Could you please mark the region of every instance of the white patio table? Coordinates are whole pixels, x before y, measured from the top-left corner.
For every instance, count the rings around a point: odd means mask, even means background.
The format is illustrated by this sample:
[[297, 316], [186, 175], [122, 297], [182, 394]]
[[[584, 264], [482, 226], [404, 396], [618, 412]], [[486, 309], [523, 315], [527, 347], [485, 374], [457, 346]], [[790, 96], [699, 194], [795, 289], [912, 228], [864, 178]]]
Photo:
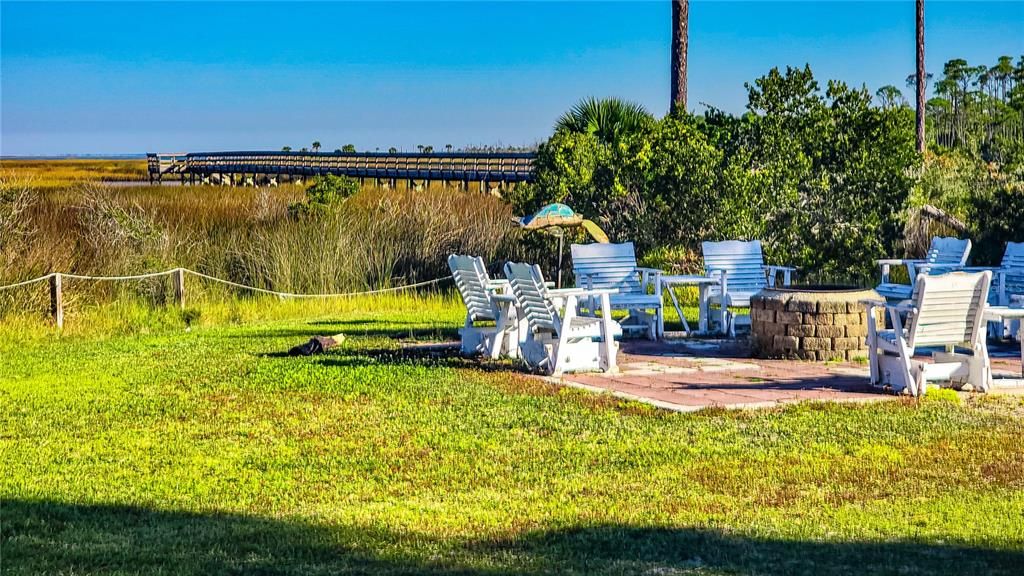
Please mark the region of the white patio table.
[[986, 322], [997, 322], [1001, 323], [1007, 320], [1022, 320], [1021, 325], [1021, 329], [1018, 335], [1021, 343], [1022, 377], [1024, 377], [1024, 306], [1019, 307], [1015, 306], [1011, 307], [1007, 306], [986, 306], [983, 317]]
[[698, 287], [698, 302], [699, 306], [698, 333], [708, 333], [709, 303], [708, 290], [711, 286], [720, 285], [720, 281], [716, 278], [700, 275], [661, 275], [662, 286], [669, 294], [676, 310], [682, 322], [687, 336], [694, 334], [689, 325], [684, 315], [672, 288], [675, 286], [694, 285]]

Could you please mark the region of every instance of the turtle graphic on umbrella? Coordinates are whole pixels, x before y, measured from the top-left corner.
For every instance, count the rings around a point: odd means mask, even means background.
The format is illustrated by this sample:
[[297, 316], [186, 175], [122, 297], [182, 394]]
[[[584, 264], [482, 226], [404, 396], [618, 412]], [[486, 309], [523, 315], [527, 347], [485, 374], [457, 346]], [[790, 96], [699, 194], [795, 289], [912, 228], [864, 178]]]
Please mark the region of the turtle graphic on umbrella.
[[597, 243], [608, 243], [609, 239], [603, 230], [594, 222], [576, 213], [569, 206], [559, 203], [552, 203], [543, 207], [533, 215], [517, 218], [517, 222], [526, 230], [532, 230], [543, 231], [559, 238], [558, 258], [558, 287], [561, 287], [563, 246], [565, 229], [582, 227]]

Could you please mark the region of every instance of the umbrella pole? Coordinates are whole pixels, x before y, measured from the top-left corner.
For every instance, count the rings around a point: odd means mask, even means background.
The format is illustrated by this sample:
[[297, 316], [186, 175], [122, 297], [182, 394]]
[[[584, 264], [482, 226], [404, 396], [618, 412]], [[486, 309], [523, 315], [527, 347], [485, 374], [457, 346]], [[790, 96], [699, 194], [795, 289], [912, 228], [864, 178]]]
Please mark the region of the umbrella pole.
[[562, 288], [562, 264], [563, 248], [564, 230], [563, 234], [559, 235], [558, 261], [557, 276], [557, 288], [560, 289]]

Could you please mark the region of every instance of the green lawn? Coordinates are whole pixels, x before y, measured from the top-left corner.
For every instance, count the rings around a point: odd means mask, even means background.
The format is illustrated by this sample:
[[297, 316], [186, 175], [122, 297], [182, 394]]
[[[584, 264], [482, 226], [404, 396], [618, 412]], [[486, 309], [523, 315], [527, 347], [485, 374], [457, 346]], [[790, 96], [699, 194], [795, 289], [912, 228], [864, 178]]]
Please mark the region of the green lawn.
[[[482, 367], [456, 359], [403, 357], [394, 352], [399, 340], [450, 337], [461, 318], [458, 305], [431, 301], [422, 312], [407, 303], [389, 310], [353, 302], [332, 318], [200, 326], [188, 332], [163, 328], [152, 333], [28, 336], [23, 326], [0, 328], [0, 521], [0, 560], [4, 574], [432, 573], [723, 574], [1021, 574], [1024, 559], [1024, 406], [1019, 398], [979, 398], [960, 403], [940, 399], [861, 406], [805, 405], [779, 410], [675, 414], [544, 384], [502, 365]], [[279, 354], [313, 334], [344, 331], [350, 338], [341, 351], [300, 360]]]

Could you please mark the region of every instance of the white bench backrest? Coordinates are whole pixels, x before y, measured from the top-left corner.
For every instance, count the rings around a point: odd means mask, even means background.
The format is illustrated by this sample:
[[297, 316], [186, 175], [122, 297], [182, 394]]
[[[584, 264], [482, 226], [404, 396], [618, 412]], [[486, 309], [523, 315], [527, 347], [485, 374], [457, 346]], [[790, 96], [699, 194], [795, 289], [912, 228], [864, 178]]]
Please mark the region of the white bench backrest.
[[489, 278], [482, 258], [464, 255], [457, 255], [453, 254], [448, 257], [448, 264], [457, 288], [467, 309], [467, 314], [471, 321], [482, 320], [495, 320], [496, 317], [487, 287], [489, 282]]
[[742, 292], [758, 292], [767, 285], [761, 242], [757, 240], [753, 241], [702, 242], [705, 273], [711, 275], [724, 269], [727, 273], [728, 290]]
[[918, 346], [941, 346], [963, 344], [972, 345], [981, 341], [984, 331], [983, 315], [992, 276], [991, 271], [976, 273], [955, 272], [932, 276], [921, 274], [916, 282], [913, 299], [917, 312], [909, 318], [908, 343], [911, 348]]
[[638, 272], [634, 244], [629, 242], [619, 244], [599, 243], [570, 245], [577, 287], [600, 289], [618, 288], [619, 294], [645, 293]]
[[558, 314], [554, 305], [546, 295], [543, 277], [538, 266], [521, 263], [507, 262], [504, 269], [518, 310], [527, 321], [530, 329], [534, 331], [540, 329], [558, 331]]
[[1001, 265], [1002, 272], [1005, 275], [1003, 280], [1007, 296], [1012, 295], [1024, 295], [1024, 242], [1019, 243], [1009, 242], [1005, 251]]
[[1008, 242], [1001, 264], [1001, 268], [1008, 269], [1018, 269], [1024, 272], [1024, 242]]
[[925, 258], [926, 262], [930, 264], [941, 264], [965, 266], [967, 262], [972, 245], [970, 239], [961, 239], [949, 237], [934, 237]]

